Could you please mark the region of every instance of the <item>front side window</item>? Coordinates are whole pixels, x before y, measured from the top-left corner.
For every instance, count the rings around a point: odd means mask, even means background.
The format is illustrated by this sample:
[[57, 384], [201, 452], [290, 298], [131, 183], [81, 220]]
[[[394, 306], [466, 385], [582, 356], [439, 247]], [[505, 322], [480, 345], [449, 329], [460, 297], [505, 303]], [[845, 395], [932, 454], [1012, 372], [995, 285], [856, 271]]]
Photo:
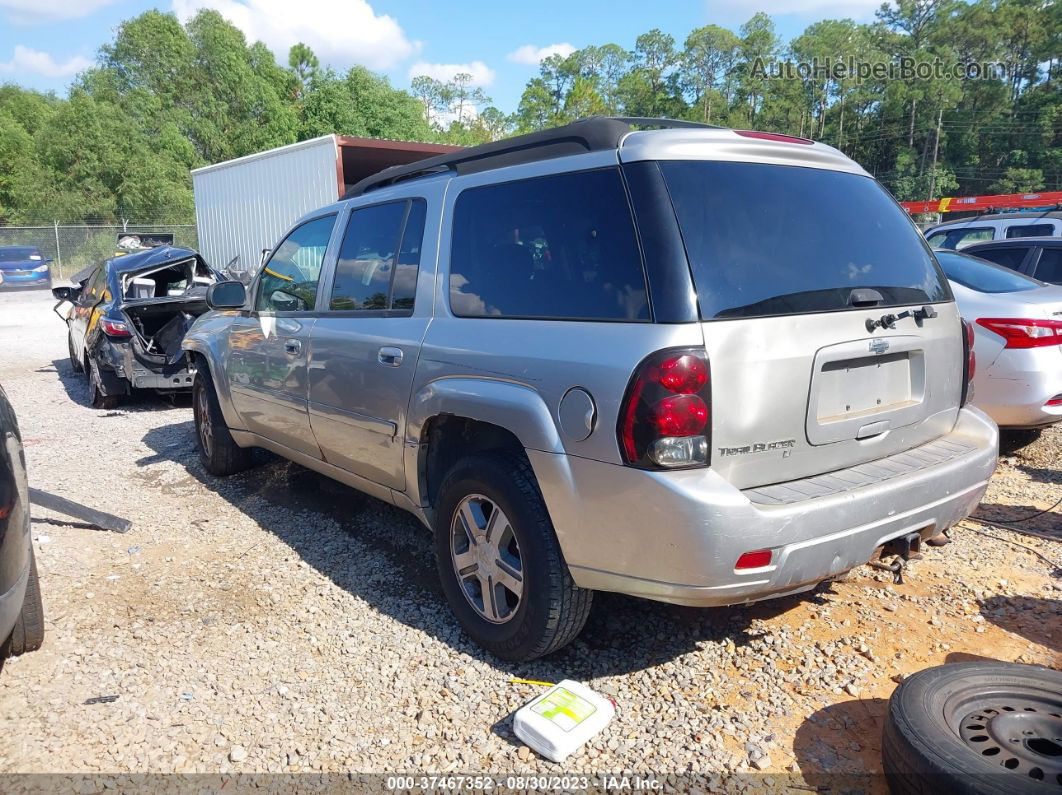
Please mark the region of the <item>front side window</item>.
[[910, 219], [877, 182], [866, 176], [822, 169], [749, 163], [708, 161], [668, 161], [659, 163], [673, 203], [693, 272], [701, 315], [703, 320], [754, 317], [844, 310], [852, 308], [853, 290], [875, 291], [881, 307], [940, 302], [951, 298], [944, 278]]
[[1041, 253], [1040, 259], [1036, 269], [1036, 276], [1039, 280], [1053, 284], [1062, 284], [1062, 249], [1056, 248], [1044, 248]]
[[1054, 227], [1050, 224], [1023, 224], [1021, 225], [1012, 225], [1007, 228], [1006, 233], [1006, 238], [1016, 238], [1033, 237], [1052, 236], [1054, 233]]
[[277, 248], [263, 268], [260, 277], [255, 307], [257, 311], [289, 312], [294, 311], [312, 311], [314, 308], [322, 263], [335, 223], [336, 216], [328, 215], [307, 222], [293, 230]]
[[372, 206], [352, 211], [340, 250], [330, 301], [330, 310], [412, 310], [423, 239], [426, 202], [419, 199]]
[[556, 175], [467, 189], [459, 195], [454, 209], [449, 288], [451, 308], [457, 316], [628, 321], [649, 321], [650, 313], [643, 266], [627, 196], [618, 169], [605, 169]]

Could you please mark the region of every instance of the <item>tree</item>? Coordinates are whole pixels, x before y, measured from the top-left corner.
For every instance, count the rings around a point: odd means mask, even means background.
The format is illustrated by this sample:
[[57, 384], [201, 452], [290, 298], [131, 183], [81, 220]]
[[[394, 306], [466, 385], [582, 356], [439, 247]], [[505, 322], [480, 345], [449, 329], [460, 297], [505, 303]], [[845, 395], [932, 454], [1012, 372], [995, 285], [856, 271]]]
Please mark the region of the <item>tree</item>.
[[732, 69], [740, 47], [740, 40], [730, 31], [715, 25], [710, 25], [691, 31], [685, 42], [685, 47], [680, 60], [680, 84], [692, 102], [701, 108], [700, 118], [707, 124], [711, 121], [713, 99], [718, 95], [717, 86], [721, 78]]

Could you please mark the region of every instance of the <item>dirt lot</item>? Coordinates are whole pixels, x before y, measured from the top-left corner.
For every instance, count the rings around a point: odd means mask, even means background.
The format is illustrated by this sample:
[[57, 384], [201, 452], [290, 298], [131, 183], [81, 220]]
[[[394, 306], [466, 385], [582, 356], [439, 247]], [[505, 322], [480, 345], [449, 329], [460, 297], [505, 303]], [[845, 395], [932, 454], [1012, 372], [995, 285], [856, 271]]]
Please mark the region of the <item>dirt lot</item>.
[[[261, 466], [227, 481], [210, 478], [196, 461], [190, 408], [147, 397], [108, 413], [87, 408], [85, 388], [66, 360], [65, 330], [44, 294], [0, 295], [0, 380], [19, 414], [32, 484], [134, 520], [128, 535], [100, 532], [38, 510], [33, 526], [49, 631], [43, 650], [9, 662], [0, 676], [0, 771], [131, 772], [295, 771], [560, 773], [606, 771], [662, 774], [785, 771], [816, 787], [835, 774], [880, 771], [879, 738], [886, 700], [901, 675], [935, 664], [986, 657], [1062, 667], [1062, 518], [1057, 510], [1010, 529], [967, 521], [952, 543], [910, 566], [905, 584], [866, 568], [816, 594], [741, 608], [697, 611], [600, 594], [581, 640], [546, 660], [514, 666], [485, 655], [462, 635], [442, 599], [435, 577], [428, 534], [407, 514], [263, 454]], [[618, 714], [610, 728], [562, 766], [546, 763], [520, 744], [511, 733], [511, 713], [537, 692], [535, 686], [510, 684], [512, 676], [549, 681], [576, 678], [617, 700]], [[1056, 430], [1002, 464], [979, 515], [1012, 521], [1043, 509], [1062, 496], [1062, 430]], [[87, 698], [118, 695], [112, 703], [85, 705]]]

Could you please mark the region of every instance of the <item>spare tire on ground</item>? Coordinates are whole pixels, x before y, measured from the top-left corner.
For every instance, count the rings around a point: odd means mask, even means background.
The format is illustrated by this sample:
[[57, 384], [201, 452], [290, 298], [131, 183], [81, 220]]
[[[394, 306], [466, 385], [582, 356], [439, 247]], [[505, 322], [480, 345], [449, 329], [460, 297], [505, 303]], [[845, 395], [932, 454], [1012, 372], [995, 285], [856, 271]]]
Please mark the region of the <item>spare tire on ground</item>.
[[997, 662], [972, 662], [940, 666], [917, 672], [905, 680], [892, 694], [883, 735], [883, 766], [892, 793], [1062, 793], [1062, 672], [1036, 666]]

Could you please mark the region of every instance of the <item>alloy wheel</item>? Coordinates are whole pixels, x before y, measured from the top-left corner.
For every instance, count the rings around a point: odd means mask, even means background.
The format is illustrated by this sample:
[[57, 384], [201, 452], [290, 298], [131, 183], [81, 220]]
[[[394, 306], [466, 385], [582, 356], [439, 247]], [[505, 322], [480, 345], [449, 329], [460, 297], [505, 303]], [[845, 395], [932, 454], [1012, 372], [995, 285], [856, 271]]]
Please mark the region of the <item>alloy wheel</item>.
[[466, 599], [481, 617], [492, 623], [505, 623], [514, 616], [522, 600], [524, 588], [524, 568], [519, 546], [510, 521], [498, 505], [484, 495], [474, 494], [465, 497], [457, 506], [451, 524], [450, 540], [451, 560], [462, 591]]

